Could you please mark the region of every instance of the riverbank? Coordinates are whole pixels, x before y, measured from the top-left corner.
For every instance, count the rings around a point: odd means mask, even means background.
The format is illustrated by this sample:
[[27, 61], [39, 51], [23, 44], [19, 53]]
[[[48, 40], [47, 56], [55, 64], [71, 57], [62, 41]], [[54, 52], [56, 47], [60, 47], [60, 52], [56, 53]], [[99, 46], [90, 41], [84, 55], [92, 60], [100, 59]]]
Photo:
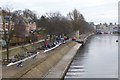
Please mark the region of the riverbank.
[[[47, 53], [40, 52], [40, 56], [39, 54], [36, 59], [32, 59], [23, 63], [23, 67], [19, 68], [15, 66], [8, 67], [4, 66], [3, 67], [3, 78], [49, 78], [50, 74], [52, 79], [55, 74], [57, 75], [56, 78], [62, 78], [64, 75], [67, 69], [72, 61], [72, 60], [80, 46], [81, 46], [81, 44], [73, 41], [70, 42], [69, 42], [65, 44], [62, 45], [54, 50]], [[52, 74], [51, 76], [51, 72], [53, 72]], [[88, 35], [85, 36], [88, 37]]]
[[46, 79], [51, 78], [55, 78], [59, 80], [63, 79], [71, 63], [79, 48], [83, 46], [84, 43], [85, 44], [88, 38], [94, 34], [90, 34], [88, 35], [82, 35], [80, 39], [78, 40], [85, 42], [82, 44], [80, 43], [75, 43], [77, 44], [73, 47], [71, 49], [59, 62], [60, 63], [58, 63], [47, 72], [42, 78]]
[[76, 43], [76, 45], [70, 49], [70, 50], [59, 62], [46, 73], [42, 78], [56, 78], [60, 79], [63, 78], [63, 77], [65, 74], [67, 70], [67, 69], [72, 61], [72, 60], [77, 52], [77, 51], [81, 46], [83, 44]]

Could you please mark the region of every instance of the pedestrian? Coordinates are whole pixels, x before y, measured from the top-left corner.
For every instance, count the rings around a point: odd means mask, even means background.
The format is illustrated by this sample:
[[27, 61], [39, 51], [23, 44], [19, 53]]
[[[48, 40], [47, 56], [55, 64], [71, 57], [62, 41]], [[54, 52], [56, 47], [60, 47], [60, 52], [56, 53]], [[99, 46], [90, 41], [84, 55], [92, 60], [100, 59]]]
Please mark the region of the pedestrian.
[[45, 41], [44, 45], [46, 49], [47, 47], [48, 49], [48, 41]]

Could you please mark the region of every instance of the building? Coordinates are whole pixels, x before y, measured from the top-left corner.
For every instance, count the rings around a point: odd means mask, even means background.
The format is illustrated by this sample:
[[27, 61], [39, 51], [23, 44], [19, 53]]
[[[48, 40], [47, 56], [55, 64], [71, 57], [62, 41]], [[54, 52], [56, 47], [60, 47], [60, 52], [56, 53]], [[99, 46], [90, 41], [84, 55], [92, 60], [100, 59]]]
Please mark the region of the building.
[[118, 23], [117, 25], [116, 23], [114, 24], [110, 23], [109, 26], [110, 27], [109, 32], [112, 33], [118, 33], [119, 31]]
[[33, 23], [31, 22], [29, 23], [28, 24], [28, 29], [26, 29], [30, 32], [31, 31], [35, 31], [36, 29], [36, 23], [34, 21]]
[[99, 33], [104, 33], [108, 34], [109, 32], [109, 34], [114, 33], [118, 33], [119, 30], [117, 29], [119, 29], [117, 24], [116, 23], [114, 24], [110, 23], [109, 25], [105, 23], [103, 24], [99, 23], [101, 24], [96, 25], [96, 32]]

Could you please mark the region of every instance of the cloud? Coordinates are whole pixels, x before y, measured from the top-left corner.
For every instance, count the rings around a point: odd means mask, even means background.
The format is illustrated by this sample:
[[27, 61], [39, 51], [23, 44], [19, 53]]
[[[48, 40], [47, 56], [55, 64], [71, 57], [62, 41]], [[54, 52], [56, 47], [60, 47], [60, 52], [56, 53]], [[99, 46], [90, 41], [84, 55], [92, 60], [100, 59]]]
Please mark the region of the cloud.
[[64, 15], [65, 15], [69, 12], [76, 8], [77, 9], [84, 15], [87, 21], [92, 21], [98, 23], [99, 21], [102, 22], [106, 21], [107, 22], [113, 21], [117, 21], [117, 16], [116, 16], [118, 12], [117, 13], [118, 7], [117, 8], [118, 4], [118, 1], [120, 0], [108, 0], [110, 1], [106, 0], [11, 0], [13, 1], [9, 0], [0, 0], [0, 4], [1, 6], [5, 6], [9, 4], [11, 8], [12, 6], [14, 10], [15, 9], [23, 9], [27, 8], [33, 10], [37, 12], [41, 15], [46, 13], [49, 12], [54, 12], [59, 11]]

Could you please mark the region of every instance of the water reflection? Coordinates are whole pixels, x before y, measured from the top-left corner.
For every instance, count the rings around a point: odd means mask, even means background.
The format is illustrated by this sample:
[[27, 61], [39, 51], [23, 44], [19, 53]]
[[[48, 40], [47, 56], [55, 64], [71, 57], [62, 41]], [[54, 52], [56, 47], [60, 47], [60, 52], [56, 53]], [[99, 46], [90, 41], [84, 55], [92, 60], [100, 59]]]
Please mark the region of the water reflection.
[[[91, 38], [83, 48], [79, 50], [72, 63], [65, 77], [66, 78], [118, 78], [118, 43], [116, 43], [116, 41], [118, 38], [118, 36], [116, 35], [98, 35], [91, 37]], [[76, 68], [74, 68], [71, 66], [76, 66]], [[83, 67], [85, 68], [81, 68], [81, 66]]]

